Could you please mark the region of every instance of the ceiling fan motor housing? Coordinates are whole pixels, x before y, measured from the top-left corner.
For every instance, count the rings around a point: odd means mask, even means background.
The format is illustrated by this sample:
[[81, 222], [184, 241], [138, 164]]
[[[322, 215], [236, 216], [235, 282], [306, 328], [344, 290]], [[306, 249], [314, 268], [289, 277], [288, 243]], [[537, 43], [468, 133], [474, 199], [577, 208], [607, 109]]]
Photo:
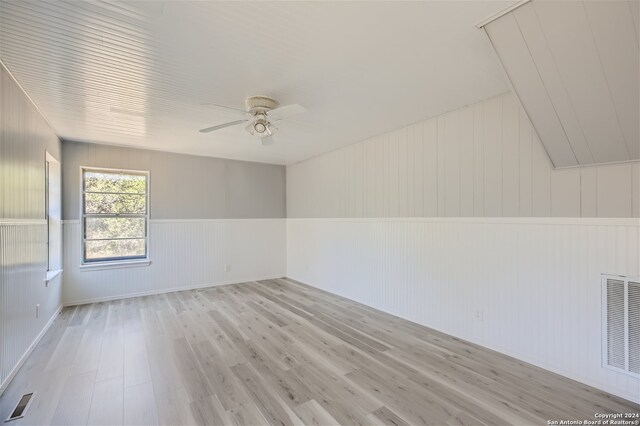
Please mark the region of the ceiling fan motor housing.
[[252, 114], [264, 113], [270, 110], [274, 109], [278, 106], [278, 102], [273, 99], [269, 97], [263, 96], [254, 96], [246, 99], [245, 101], [245, 105], [248, 111]]

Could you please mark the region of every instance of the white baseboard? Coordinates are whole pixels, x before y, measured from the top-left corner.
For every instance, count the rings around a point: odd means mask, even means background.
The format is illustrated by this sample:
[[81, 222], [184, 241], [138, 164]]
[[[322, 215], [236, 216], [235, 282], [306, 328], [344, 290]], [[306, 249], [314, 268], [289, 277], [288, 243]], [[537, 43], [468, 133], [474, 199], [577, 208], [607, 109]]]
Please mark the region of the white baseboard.
[[25, 362], [29, 356], [53, 323], [63, 308], [63, 305], [61, 304], [50, 318], [47, 323], [25, 352], [11, 372], [7, 377], [4, 382], [0, 384], [0, 396], [1, 396], [13, 379]]
[[126, 299], [137, 297], [169, 293], [190, 290], [200, 289], [210, 287], [214, 287], [233, 284], [239, 284], [244, 282], [248, 282], [283, 278], [282, 274], [277, 276], [270, 276], [245, 279], [240, 281], [234, 280], [224, 281], [216, 283], [208, 283], [199, 285], [183, 287], [178, 287], [148, 291], [144, 292], [130, 293], [106, 297], [100, 298], [95, 298], [69, 302], [64, 304], [64, 307], [68, 307], [94, 303]]

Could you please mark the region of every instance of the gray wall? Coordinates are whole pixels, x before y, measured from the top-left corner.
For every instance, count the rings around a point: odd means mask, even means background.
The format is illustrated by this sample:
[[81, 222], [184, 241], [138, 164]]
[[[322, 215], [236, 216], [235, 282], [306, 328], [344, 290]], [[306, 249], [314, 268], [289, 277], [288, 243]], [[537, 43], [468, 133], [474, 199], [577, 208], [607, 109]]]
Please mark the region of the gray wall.
[[155, 219], [206, 219], [229, 218], [285, 218], [285, 186], [286, 168], [281, 166], [138, 149], [64, 141], [62, 145], [63, 168], [63, 220], [78, 220], [80, 212], [80, 171], [81, 166], [143, 170], [150, 171], [150, 218]]
[[[45, 286], [46, 264], [45, 179], [45, 150], [60, 160], [60, 143], [54, 132], [4, 67], [0, 63], [0, 377], [0, 392], [20, 360], [57, 310], [61, 303], [61, 281], [59, 277]], [[7, 414], [5, 407], [0, 408], [0, 418], [6, 418]], [[35, 305], [40, 304], [40, 313], [36, 319]]]

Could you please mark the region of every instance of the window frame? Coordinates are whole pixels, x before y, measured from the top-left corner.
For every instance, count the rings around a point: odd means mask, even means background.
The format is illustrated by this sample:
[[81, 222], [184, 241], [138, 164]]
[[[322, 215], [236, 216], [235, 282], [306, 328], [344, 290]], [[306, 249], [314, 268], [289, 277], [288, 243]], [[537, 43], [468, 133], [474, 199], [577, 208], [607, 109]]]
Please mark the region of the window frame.
[[[150, 204], [149, 203], [150, 175], [149, 171], [124, 169], [80, 166], [80, 199], [79, 208], [80, 212], [81, 266], [88, 267], [93, 266], [98, 267], [102, 265], [124, 265], [142, 263], [148, 264], [150, 260], [149, 247], [150, 247], [149, 240]], [[145, 214], [90, 214], [85, 213], [85, 172], [91, 172], [120, 174], [139, 175], [145, 177]], [[145, 219], [145, 256], [126, 256], [95, 259], [96, 260], [86, 259], [85, 245], [86, 241], [86, 219], [95, 217], [100, 218], [132, 217]], [[116, 193], [119, 194], [129, 194], [127, 193]]]
[[49, 152], [45, 150], [44, 166], [45, 182], [45, 208], [44, 215], [46, 222], [46, 241], [47, 257], [46, 282], [50, 281], [62, 272], [62, 218], [61, 214], [62, 206], [61, 193], [62, 177], [61, 162]]

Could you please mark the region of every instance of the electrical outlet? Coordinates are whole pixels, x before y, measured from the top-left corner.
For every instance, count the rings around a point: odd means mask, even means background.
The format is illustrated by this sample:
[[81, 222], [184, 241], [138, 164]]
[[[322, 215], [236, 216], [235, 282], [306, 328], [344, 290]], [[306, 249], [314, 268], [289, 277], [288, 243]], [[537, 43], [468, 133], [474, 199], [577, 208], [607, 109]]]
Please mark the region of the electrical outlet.
[[39, 312], [40, 304], [36, 304], [36, 318], [40, 317], [39, 316]]
[[479, 321], [483, 321], [483, 309], [476, 309], [475, 314], [475, 318]]
[[231, 265], [230, 264], [226, 264], [225, 267], [225, 272], [230, 272], [231, 269]]

